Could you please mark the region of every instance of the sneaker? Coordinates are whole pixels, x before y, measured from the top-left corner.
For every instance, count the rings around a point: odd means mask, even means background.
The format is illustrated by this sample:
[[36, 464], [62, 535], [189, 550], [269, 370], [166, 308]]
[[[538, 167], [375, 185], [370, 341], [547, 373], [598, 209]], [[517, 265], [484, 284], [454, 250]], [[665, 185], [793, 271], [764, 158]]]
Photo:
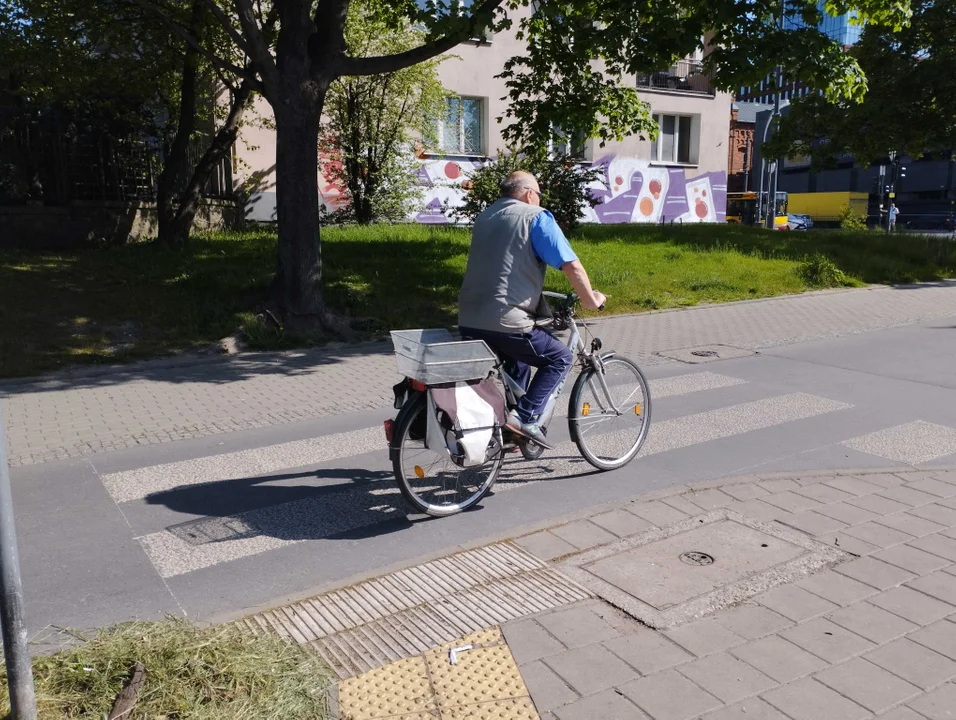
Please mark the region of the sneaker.
[[521, 432], [522, 421], [516, 411], [512, 410], [507, 415], [505, 423], [505, 428], [513, 433], [520, 434]]
[[537, 423], [524, 423], [521, 427], [521, 433], [534, 442], [544, 448], [549, 450], [553, 449], [553, 445], [549, 444], [542, 430]]
[[505, 426], [510, 431], [547, 449], [553, 449], [553, 446], [549, 444], [544, 434], [537, 423], [523, 423], [515, 411], [510, 412], [506, 421]]

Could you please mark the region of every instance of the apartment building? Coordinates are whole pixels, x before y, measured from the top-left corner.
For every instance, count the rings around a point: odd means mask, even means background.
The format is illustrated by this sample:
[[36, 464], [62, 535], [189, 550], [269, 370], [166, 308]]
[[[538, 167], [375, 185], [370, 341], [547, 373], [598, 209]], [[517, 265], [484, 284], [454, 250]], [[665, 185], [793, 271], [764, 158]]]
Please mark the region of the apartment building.
[[[634, 83], [660, 125], [660, 135], [654, 142], [633, 137], [601, 147], [597, 140], [588, 140], [578, 147], [554, 149], [572, 150], [581, 164], [600, 169], [600, 180], [593, 183], [592, 192], [601, 202], [597, 207], [581, 209], [587, 222], [616, 223], [724, 222], [725, 218], [729, 126], [732, 95], [715, 91], [701, 64], [700, 53], [662, 71], [628, 80]], [[424, 149], [416, 175], [424, 191], [424, 203], [409, 219], [424, 223], [451, 223], [442, 208], [460, 203], [468, 173], [490, 160], [506, 146], [501, 134], [504, 126], [496, 121], [506, 110], [504, 81], [498, 78], [507, 59], [524, 51], [513, 29], [456, 47], [453, 57], [440, 64], [440, 79], [449, 92], [446, 116], [438, 129], [438, 147]], [[250, 218], [267, 221], [275, 218], [274, 134], [263, 126], [246, 128], [235, 149], [237, 182], [252, 180], [253, 190], [246, 213]], [[340, 205], [342, 192], [319, 174], [318, 189], [322, 203], [331, 210]], [[267, 106], [260, 105], [260, 113], [267, 114]]]

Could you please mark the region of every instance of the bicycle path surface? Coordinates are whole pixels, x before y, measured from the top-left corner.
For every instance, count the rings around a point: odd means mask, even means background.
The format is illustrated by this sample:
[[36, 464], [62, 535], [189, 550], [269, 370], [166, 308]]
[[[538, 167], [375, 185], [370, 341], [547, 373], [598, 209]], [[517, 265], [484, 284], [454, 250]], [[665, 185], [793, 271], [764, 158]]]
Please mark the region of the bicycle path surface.
[[[495, 489], [474, 511], [443, 520], [410, 516], [391, 474], [381, 422], [394, 415], [388, 390], [396, 378], [393, 357], [378, 345], [363, 353], [305, 352], [194, 364], [150, 364], [108, 374], [60, 376], [37, 383], [4, 383], [4, 404], [29, 622], [33, 631], [49, 625], [89, 628], [127, 619], [178, 615], [204, 621], [243, 615], [492, 538], [515, 536], [567, 513], [673, 486], [741, 474], [897, 466], [919, 468], [956, 465], [956, 283], [829, 293], [603, 320], [595, 329], [606, 344], [643, 364], [654, 398], [651, 433], [641, 456], [622, 470], [597, 474], [578, 455], [560, 418], [551, 428], [558, 447], [533, 463], [510, 456]], [[115, 450], [131, 438], [144, 438], [142, 446]], [[194, 427], [179, 440], [175, 428]]]

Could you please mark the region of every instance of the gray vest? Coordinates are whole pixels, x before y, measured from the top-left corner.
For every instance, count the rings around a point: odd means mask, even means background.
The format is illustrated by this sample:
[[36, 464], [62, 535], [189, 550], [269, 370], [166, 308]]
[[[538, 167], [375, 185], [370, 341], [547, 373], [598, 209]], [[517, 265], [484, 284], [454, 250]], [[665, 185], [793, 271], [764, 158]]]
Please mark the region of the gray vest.
[[475, 221], [467, 265], [459, 298], [459, 326], [495, 332], [511, 333], [531, 331], [536, 317], [550, 317], [550, 310], [542, 295], [546, 266], [535, 254], [530, 241], [530, 227], [533, 220], [543, 209], [512, 198], [502, 198], [482, 212]]

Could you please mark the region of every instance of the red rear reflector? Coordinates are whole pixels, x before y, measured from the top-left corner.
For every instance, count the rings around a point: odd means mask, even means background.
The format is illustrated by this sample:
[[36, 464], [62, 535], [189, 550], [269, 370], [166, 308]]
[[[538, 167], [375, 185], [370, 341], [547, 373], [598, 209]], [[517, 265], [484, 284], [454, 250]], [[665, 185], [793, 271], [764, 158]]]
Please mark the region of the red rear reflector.
[[394, 433], [394, 420], [389, 419], [389, 420], [384, 421], [384, 428], [386, 437], [388, 442], [391, 443], [393, 439]]
[[424, 392], [427, 390], [426, 386], [422, 383], [416, 380], [411, 380], [411, 388], [416, 391], [420, 392]]

